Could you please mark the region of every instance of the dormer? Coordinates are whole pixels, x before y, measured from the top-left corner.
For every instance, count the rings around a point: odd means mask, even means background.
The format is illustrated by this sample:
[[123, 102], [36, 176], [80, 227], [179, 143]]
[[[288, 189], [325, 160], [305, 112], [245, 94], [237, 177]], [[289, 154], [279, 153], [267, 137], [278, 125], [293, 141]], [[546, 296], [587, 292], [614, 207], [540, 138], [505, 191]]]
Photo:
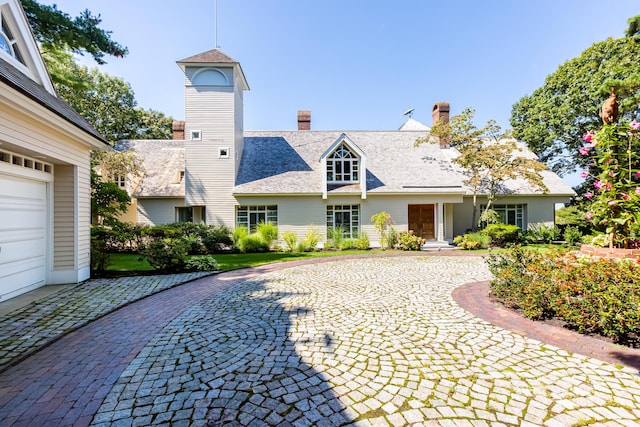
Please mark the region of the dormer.
[[349, 186], [359, 189], [362, 199], [366, 199], [366, 156], [364, 152], [343, 133], [323, 154], [321, 158], [321, 166], [323, 173], [323, 199], [326, 199], [330, 189], [334, 189]]
[[24, 12], [17, 1], [6, 1], [0, 0], [0, 58], [43, 87], [46, 91], [55, 96], [55, 91], [49, 75], [41, 56], [37, 45], [34, 39]]

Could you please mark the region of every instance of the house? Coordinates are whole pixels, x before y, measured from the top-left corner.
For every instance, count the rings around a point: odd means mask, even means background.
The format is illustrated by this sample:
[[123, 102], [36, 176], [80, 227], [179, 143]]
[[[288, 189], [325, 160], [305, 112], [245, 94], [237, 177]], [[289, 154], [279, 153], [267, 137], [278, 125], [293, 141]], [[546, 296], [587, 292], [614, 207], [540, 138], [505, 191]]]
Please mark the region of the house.
[[[261, 221], [277, 223], [280, 233], [290, 229], [302, 238], [312, 224], [324, 237], [329, 227], [342, 227], [350, 237], [364, 230], [376, 246], [377, 234], [369, 218], [374, 214], [384, 210], [391, 215], [399, 231], [413, 230], [416, 234], [434, 242], [447, 242], [471, 227], [472, 196], [464, 183], [466, 175], [451, 161], [459, 154], [455, 149], [437, 143], [414, 146], [417, 139], [429, 136], [429, 127], [411, 118], [399, 129], [390, 131], [311, 130], [311, 112], [298, 111], [298, 129], [287, 131], [245, 131], [243, 124], [243, 93], [249, 88], [240, 64], [219, 50], [215, 49], [177, 62], [185, 74], [185, 122], [174, 122], [174, 141], [120, 141], [117, 150], [134, 149], [144, 162], [144, 175], [128, 181], [129, 189], [135, 201], [134, 221], [148, 225], [187, 221], [220, 225], [253, 227]], [[549, 190], [545, 195], [517, 180], [509, 184], [512, 191], [494, 207], [506, 221], [524, 228], [536, 223], [553, 224], [555, 204], [567, 202], [575, 192], [554, 173], [545, 170], [544, 181]], [[435, 103], [432, 119], [448, 118], [448, 103]]]
[[90, 277], [90, 150], [106, 148], [105, 140], [61, 99], [57, 97], [19, 0], [0, 0], [0, 277], [0, 302], [47, 284], [77, 283]]

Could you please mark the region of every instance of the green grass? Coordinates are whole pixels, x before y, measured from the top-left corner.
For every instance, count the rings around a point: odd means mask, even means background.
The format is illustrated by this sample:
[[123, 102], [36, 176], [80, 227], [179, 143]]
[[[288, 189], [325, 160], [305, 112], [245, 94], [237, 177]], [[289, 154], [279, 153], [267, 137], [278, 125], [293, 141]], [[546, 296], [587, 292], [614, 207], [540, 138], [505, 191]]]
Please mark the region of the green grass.
[[[294, 253], [271, 252], [265, 253], [246, 253], [214, 254], [213, 256], [218, 263], [221, 271], [226, 271], [278, 262], [290, 261], [294, 260], [344, 255], [365, 254], [374, 254], [382, 252], [381, 250], [370, 250], [366, 251], [356, 250], [349, 250], [347, 251], [322, 251], [316, 252]], [[128, 271], [134, 272], [139, 271], [153, 271], [153, 267], [149, 264], [145, 258], [137, 254], [129, 254], [117, 253], [111, 255], [110, 265], [105, 269], [108, 271], [123, 272]]]

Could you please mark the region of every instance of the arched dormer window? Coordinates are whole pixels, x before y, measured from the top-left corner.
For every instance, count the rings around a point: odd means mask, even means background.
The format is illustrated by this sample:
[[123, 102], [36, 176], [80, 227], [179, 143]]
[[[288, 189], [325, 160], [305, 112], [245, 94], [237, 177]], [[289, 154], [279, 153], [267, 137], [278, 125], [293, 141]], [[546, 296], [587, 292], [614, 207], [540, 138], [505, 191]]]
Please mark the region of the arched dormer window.
[[9, 14], [6, 8], [2, 7], [0, 10], [0, 20], [1, 24], [0, 31], [0, 51], [5, 53], [25, 66], [25, 62], [22, 55], [21, 50], [18, 44], [18, 40], [15, 38], [9, 24], [8, 19]]
[[197, 71], [192, 77], [191, 82], [193, 85], [204, 86], [228, 86], [229, 82], [226, 75], [221, 71], [217, 69], [208, 68]]
[[327, 156], [326, 165], [327, 183], [336, 184], [341, 184], [354, 183], [359, 181], [359, 159], [344, 143], [340, 143], [332, 153]]

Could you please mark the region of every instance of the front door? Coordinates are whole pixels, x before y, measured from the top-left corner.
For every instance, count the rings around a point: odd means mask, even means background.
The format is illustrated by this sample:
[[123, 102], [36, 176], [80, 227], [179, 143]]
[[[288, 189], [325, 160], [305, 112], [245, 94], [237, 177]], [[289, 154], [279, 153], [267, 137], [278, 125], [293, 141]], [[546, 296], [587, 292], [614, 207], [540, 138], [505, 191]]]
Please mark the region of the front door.
[[409, 230], [413, 231], [415, 235], [427, 239], [435, 239], [434, 213], [435, 209], [435, 204], [424, 204], [422, 205], [408, 205], [408, 222]]

